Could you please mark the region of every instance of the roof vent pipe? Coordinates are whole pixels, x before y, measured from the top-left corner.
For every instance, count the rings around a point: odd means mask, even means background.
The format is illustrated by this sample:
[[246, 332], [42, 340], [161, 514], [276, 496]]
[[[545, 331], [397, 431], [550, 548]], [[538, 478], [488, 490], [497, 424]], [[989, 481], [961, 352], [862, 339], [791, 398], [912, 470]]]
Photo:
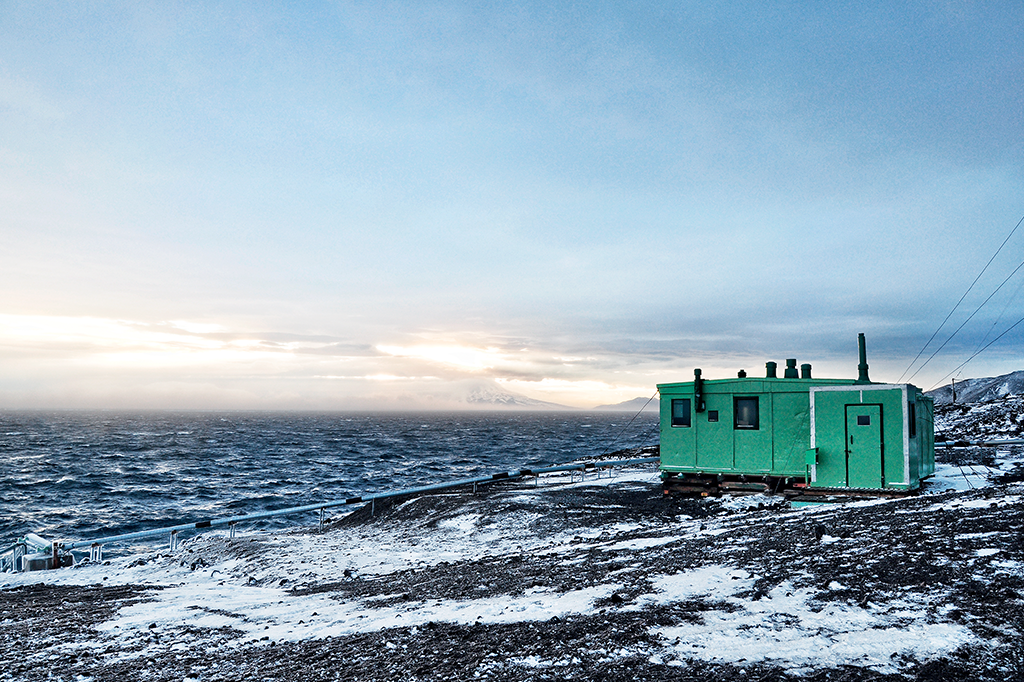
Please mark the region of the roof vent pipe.
[[737, 374], [738, 379], [739, 378], [745, 378], [747, 377], [747, 373], [744, 369], [740, 369]]
[[799, 378], [798, 371], [796, 367], [797, 359], [786, 359], [786, 368], [784, 374], [784, 378], [791, 379]]
[[812, 365], [807, 363], [805, 363], [800, 365], [800, 378], [805, 379], [812, 379], [811, 373]]
[[766, 378], [777, 378], [777, 363], [772, 361], [766, 362]]
[[858, 333], [859, 360], [858, 368], [859, 374], [856, 383], [861, 384], [872, 383], [868, 376], [868, 366], [866, 358], [866, 348], [865, 335], [862, 333]]
[[698, 368], [694, 370], [694, 388], [695, 410], [698, 413], [703, 413], [705, 410], [705, 402], [703, 398], [703, 387], [702, 370]]

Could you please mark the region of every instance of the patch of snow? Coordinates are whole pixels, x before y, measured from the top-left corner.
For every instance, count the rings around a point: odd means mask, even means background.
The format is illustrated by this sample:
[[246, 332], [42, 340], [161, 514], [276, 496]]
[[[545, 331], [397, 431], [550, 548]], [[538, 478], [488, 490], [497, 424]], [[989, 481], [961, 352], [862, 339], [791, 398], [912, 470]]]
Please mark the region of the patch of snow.
[[723, 508], [736, 511], [744, 511], [763, 507], [778, 506], [785, 503], [783, 499], [777, 496], [770, 496], [763, 494], [752, 494], [750, 495], [740, 495], [732, 496], [722, 500], [721, 505]]
[[989, 472], [982, 466], [973, 467], [969, 466], [959, 467], [954, 465], [937, 462], [935, 466], [935, 474], [923, 483], [923, 491], [928, 492], [955, 490], [960, 491], [985, 487], [989, 484]]
[[551, 663], [547, 663], [535, 655], [513, 658], [508, 660], [509, 665], [516, 665], [531, 668], [536, 668], [547, 667]]
[[955, 536], [955, 539], [959, 541], [970, 539], [977, 539], [981, 538], [997, 536], [1001, 534], [999, 531], [993, 531], [991, 532], [985, 532], [973, 533], [959, 534]]
[[666, 536], [664, 537], [641, 538], [623, 541], [601, 547], [599, 548], [604, 551], [636, 550], [664, 545], [675, 541], [681, 539], [681, 536]]
[[992, 500], [984, 498], [962, 500], [964, 499], [954, 499], [947, 502], [939, 503], [926, 508], [920, 511], [929, 512], [943, 510], [974, 509], [1012, 505], [1019, 504], [1022, 495], [1006, 495], [1000, 498]]
[[441, 521], [437, 524], [439, 528], [467, 533], [471, 532], [477, 524], [481, 516], [480, 514], [466, 514], [450, 519], [446, 519]]
[[[973, 641], [974, 637], [964, 626], [929, 622], [925, 611], [917, 605], [872, 605], [868, 609], [842, 604], [810, 605], [815, 591], [782, 583], [757, 602], [739, 599], [732, 596], [753, 583], [753, 578], [730, 574], [724, 567], [708, 567], [674, 578], [683, 588], [663, 591], [662, 597], [674, 599], [704, 596], [718, 600], [725, 596], [731, 607], [730, 611], [713, 609], [700, 612], [702, 622], [652, 628], [651, 632], [670, 642], [666, 649], [675, 656], [736, 663], [767, 660], [795, 668], [797, 672], [823, 666], [861, 665], [883, 673], [892, 673], [898, 670], [893, 660], [901, 654], [912, 654], [920, 659], [936, 656]], [[672, 585], [661, 578], [660, 584], [668, 589]], [[724, 581], [738, 578], [733, 587]]]
[[256, 641], [268, 636], [272, 641], [313, 639], [376, 631], [387, 628], [417, 626], [439, 621], [464, 624], [481, 623], [508, 623], [537, 620], [591, 611], [595, 600], [611, 596], [621, 584], [604, 585], [561, 593], [536, 590], [518, 597], [505, 596], [464, 600], [433, 600], [429, 602], [409, 602], [396, 606], [374, 607], [369, 599], [340, 601], [324, 595], [296, 596], [278, 588], [249, 588], [195, 583], [165, 589], [155, 594], [155, 600], [123, 607], [114, 618], [98, 626], [97, 630], [108, 635], [124, 638], [153, 624], [157, 630], [187, 626], [208, 628], [231, 627], [245, 633], [239, 643]]
[[751, 589], [755, 580], [750, 574], [743, 570], [720, 565], [712, 565], [672, 575], [666, 575], [653, 578], [651, 582], [657, 593], [642, 596], [638, 601], [665, 603], [712, 595], [717, 599], [723, 599]]
[[697, 533], [698, 535], [709, 536], [715, 536], [724, 534], [729, 532], [730, 528], [726, 527], [721, 527], [717, 528], [708, 528]]

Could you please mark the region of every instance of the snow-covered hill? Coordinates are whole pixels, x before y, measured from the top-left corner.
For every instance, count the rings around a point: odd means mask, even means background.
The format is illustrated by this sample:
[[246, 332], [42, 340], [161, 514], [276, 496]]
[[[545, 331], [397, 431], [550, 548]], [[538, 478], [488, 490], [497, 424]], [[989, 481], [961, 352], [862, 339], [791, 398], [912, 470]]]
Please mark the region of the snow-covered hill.
[[659, 401], [657, 397], [651, 398], [638, 397], [630, 400], [614, 404], [602, 405], [592, 408], [596, 410], [611, 411], [638, 412], [642, 410], [645, 412], [658, 412], [660, 405]]
[[508, 409], [549, 410], [572, 410], [573, 408], [555, 403], [538, 400], [519, 394], [507, 391], [494, 386], [484, 385], [473, 389], [465, 398], [466, 403], [474, 407], [492, 407]]
[[982, 403], [944, 403], [936, 405], [934, 422], [937, 441], [943, 441], [1018, 438], [1024, 436], [1024, 393], [1005, 396]]
[[[1024, 394], [1024, 369], [996, 377], [967, 379], [956, 382], [956, 403], [980, 403], [998, 399], [1010, 395]], [[947, 385], [926, 393], [935, 399], [936, 404], [942, 404], [951, 402], [952, 394], [952, 385]]]

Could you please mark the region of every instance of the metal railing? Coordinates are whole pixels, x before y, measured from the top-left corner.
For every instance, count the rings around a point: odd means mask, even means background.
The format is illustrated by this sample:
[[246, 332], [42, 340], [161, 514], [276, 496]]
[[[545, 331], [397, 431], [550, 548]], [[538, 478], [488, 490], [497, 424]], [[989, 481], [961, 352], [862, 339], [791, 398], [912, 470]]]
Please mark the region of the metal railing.
[[8, 547], [0, 551], [0, 572], [24, 570], [24, 564], [30, 555], [37, 557], [44, 554], [52, 556], [54, 544], [32, 533], [28, 533]]
[[[74, 549], [89, 548], [91, 561], [102, 561], [102, 547], [107, 544], [135, 541], [168, 534], [170, 549], [176, 549], [178, 542], [178, 534], [185, 531], [201, 531], [213, 528], [227, 526], [233, 538], [237, 524], [275, 517], [315, 511], [319, 511], [319, 527], [324, 527], [325, 510], [348, 505], [369, 503], [373, 514], [377, 500], [419, 495], [454, 488], [472, 486], [475, 493], [478, 486], [502, 481], [515, 480], [542, 474], [564, 472], [581, 472], [581, 481], [587, 471], [658, 462], [660, 457], [644, 457], [621, 460], [593, 461], [533, 469], [523, 469], [497, 473], [487, 476], [464, 479], [388, 492], [360, 496], [287, 508], [218, 519], [209, 519], [135, 532], [69, 542], [52, 542], [47, 549], [55, 554], [66, 554]], [[0, 572], [10, 563], [8, 570], [17, 570], [17, 558], [7, 558], [25, 544], [23, 540], [0, 553]]]

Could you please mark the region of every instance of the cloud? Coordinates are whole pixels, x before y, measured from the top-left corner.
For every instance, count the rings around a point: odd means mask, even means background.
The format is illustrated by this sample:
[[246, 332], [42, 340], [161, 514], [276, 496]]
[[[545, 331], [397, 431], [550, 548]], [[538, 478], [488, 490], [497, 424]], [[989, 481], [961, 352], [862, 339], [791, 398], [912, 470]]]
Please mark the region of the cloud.
[[482, 349], [455, 345], [442, 346], [438, 345], [426, 345], [407, 347], [384, 345], [378, 345], [377, 349], [390, 356], [418, 359], [433, 363], [438, 363], [468, 371], [475, 372], [493, 368], [495, 364], [508, 361], [497, 348], [486, 348]]
[[104, 318], [0, 314], [0, 348], [5, 349], [0, 364], [0, 400], [9, 406], [81, 406], [208, 407], [363, 409], [375, 406], [417, 408], [467, 407], [466, 396], [483, 385], [501, 383], [530, 397], [556, 398], [570, 405], [586, 406], [634, 397], [632, 388], [599, 381], [550, 377], [552, 370], [581, 371], [576, 367], [583, 358], [561, 359], [544, 350], [522, 348], [429, 342], [405, 346], [377, 344], [377, 352], [345, 353], [352, 345], [331, 337], [304, 338], [277, 334], [272, 338], [234, 331], [220, 323], [179, 320], [152, 323]]
[[26, 119], [34, 120], [43, 119], [49, 121], [57, 121], [64, 118], [65, 114], [58, 105], [51, 101], [32, 83], [22, 79], [14, 78], [4, 73], [0, 73], [0, 111], [6, 109]]
[[[451, 405], [472, 382], [512, 382], [530, 397], [610, 404], [622, 393], [689, 376], [697, 365], [711, 378], [794, 356], [813, 363], [818, 376], [849, 376], [856, 332], [867, 332], [874, 376], [898, 376], [1016, 221], [1024, 188], [1017, 74], [1022, 13], [1005, 7], [951, 14], [925, 2], [898, 9], [807, 9], [800, 13], [725, 5], [599, 3], [588, 7], [522, 3], [471, 6], [352, 3], [311, 13], [258, 5], [142, 9], [10, 7], [0, 32], [0, 202], [5, 208], [0, 267], [0, 387], [8, 404], [103, 404], [145, 394], [150, 404], [194, 399], [212, 405]], [[987, 310], [926, 369], [938, 378], [974, 349], [997, 317]], [[1019, 339], [1010, 334], [969, 368], [995, 374], [1019, 368]], [[1009, 286], [993, 308], [1006, 314], [993, 335], [1022, 314]]]

